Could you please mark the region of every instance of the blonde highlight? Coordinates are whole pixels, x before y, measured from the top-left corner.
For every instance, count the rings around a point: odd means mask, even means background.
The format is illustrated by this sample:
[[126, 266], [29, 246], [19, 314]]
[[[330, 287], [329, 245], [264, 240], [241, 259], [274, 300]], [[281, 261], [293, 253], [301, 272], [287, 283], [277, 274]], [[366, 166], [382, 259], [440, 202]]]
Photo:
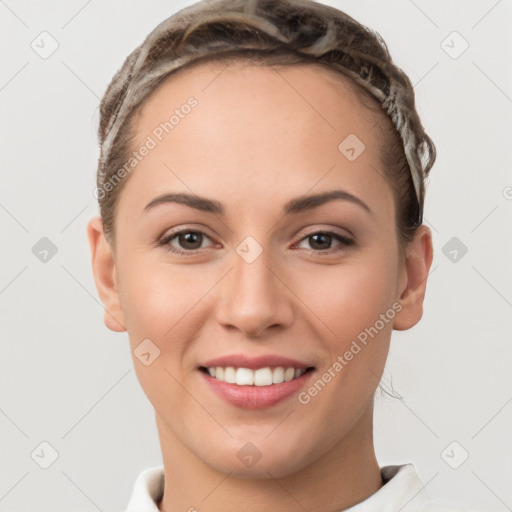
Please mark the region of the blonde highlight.
[[[147, 37], [144, 42], [129, 55], [108, 86], [100, 105], [99, 141], [101, 145], [97, 176], [97, 186], [100, 191], [127, 157], [134, 134], [132, 122], [135, 113], [160, 84], [175, 72], [201, 62], [225, 58], [250, 60], [268, 65], [288, 65], [304, 63], [317, 63], [342, 75], [362, 93], [377, 104], [395, 133], [384, 130], [383, 159], [385, 169], [397, 203], [397, 227], [402, 244], [411, 240], [422, 219], [426, 179], [435, 160], [435, 145], [425, 132], [416, 110], [414, 89], [407, 75], [394, 64], [385, 43], [379, 34], [361, 24], [340, 10], [309, 0], [209, 0], [196, 3], [182, 10], [160, 23]], [[109, 239], [113, 237], [116, 205], [126, 179], [120, 185], [98, 198], [105, 233]]]

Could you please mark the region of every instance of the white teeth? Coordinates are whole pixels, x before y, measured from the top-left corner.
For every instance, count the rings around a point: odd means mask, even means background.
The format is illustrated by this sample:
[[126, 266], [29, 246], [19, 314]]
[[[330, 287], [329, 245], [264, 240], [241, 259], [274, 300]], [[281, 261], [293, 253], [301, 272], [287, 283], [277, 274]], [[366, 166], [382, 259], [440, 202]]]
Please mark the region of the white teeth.
[[224, 370], [224, 376], [223, 380], [228, 383], [232, 383], [235, 384], [236, 382], [236, 369], [232, 367], [226, 367]]
[[272, 368], [268, 367], [260, 368], [256, 370], [245, 368], [223, 367], [209, 367], [207, 370], [210, 376], [222, 381], [242, 386], [268, 386], [274, 384], [278, 384], [296, 379], [305, 373], [307, 369], [297, 369], [290, 367], [287, 368], [279, 367]]
[[236, 371], [236, 384], [239, 385], [253, 385], [254, 383], [254, 373], [252, 370], [245, 368], [238, 368]]
[[294, 378], [295, 372], [294, 368], [287, 368], [284, 374], [284, 380], [286, 381], [290, 381]]
[[282, 367], [275, 367], [273, 371], [273, 375], [272, 380], [273, 384], [278, 384], [284, 382], [284, 368]]
[[272, 373], [271, 369], [267, 367], [268, 368], [262, 368], [254, 371], [254, 384], [257, 386], [267, 386], [273, 383]]

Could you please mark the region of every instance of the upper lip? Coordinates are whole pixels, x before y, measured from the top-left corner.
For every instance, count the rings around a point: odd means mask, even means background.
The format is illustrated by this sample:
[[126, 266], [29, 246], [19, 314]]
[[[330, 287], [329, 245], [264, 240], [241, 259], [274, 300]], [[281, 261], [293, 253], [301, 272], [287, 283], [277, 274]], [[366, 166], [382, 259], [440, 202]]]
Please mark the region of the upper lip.
[[255, 369], [266, 367], [283, 367], [285, 368], [292, 367], [296, 369], [306, 369], [313, 366], [291, 358], [269, 354], [256, 357], [251, 357], [241, 354], [233, 354], [212, 359], [205, 362], [200, 365], [202, 367], [229, 367]]

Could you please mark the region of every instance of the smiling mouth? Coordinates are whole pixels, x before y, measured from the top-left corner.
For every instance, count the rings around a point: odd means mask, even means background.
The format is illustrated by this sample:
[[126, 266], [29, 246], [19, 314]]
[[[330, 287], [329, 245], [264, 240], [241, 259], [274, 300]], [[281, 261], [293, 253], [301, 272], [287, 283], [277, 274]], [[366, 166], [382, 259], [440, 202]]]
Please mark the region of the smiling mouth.
[[285, 367], [263, 367], [255, 370], [241, 367], [238, 368], [230, 366], [226, 367], [216, 366], [218, 367], [199, 367], [200, 371], [219, 381], [240, 386], [270, 386], [287, 382], [300, 378], [304, 374], [314, 370], [314, 367], [301, 368]]

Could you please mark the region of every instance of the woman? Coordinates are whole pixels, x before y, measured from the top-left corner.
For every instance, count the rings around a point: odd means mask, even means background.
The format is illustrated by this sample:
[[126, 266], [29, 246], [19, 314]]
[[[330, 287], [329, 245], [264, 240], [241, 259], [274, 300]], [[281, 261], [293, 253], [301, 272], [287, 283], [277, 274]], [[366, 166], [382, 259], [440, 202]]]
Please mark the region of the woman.
[[101, 148], [97, 188], [101, 217], [92, 219], [87, 227], [96, 285], [105, 307], [105, 323], [110, 330], [129, 333], [135, 369], [143, 390], [154, 407], [164, 465], [144, 471], [137, 480], [127, 511], [224, 510], [279, 511], [456, 510], [429, 502], [413, 465], [379, 467], [372, 440], [373, 398], [385, 365], [392, 330], [407, 330], [419, 322], [432, 255], [431, 231], [422, 223], [424, 182], [435, 159], [435, 148], [417, 116], [411, 82], [393, 63], [381, 38], [336, 8], [304, 0], [220, 0], [196, 3], [161, 23], [126, 60], [108, 87], [101, 104], [100, 135]]

